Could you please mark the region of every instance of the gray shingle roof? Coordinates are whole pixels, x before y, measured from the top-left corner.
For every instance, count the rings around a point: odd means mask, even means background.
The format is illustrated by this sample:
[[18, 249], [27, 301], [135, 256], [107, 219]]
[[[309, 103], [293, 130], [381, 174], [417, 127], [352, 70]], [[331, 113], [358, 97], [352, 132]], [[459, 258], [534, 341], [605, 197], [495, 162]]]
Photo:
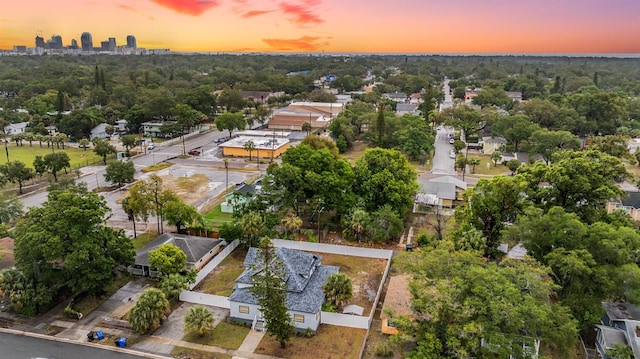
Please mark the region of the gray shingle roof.
[[[325, 297], [322, 287], [330, 274], [338, 272], [339, 268], [335, 266], [320, 265], [321, 257], [316, 255], [292, 249], [279, 247], [274, 250], [284, 265], [285, 275], [284, 281], [288, 289], [287, 296], [287, 306], [290, 310], [308, 313], [315, 313], [321, 309]], [[251, 264], [257, 261], [258, 249], [251, 247], [248, 252], [244, 262], [245, 270], [235, 282], [249, 285], [253, 283], [252, 276], [262, 271], [263, 268], [251, 268]], [[257, 300], [252, 295], [247, 287], [243, 288], [236, 287], [230, 297], [230, 301], [252, 304], [257, 304]]]
[[147, 266], [149, 265], [149, 252], [164, 244], [173, 244], [182, 250], [187, 256], [187, 264], [194, 264], [215, 247], [222, 242], [222, 240], [209, 238], [185, 235], [169, 233], [165, 233], [143, 247], [137, 252], [135, 264]]

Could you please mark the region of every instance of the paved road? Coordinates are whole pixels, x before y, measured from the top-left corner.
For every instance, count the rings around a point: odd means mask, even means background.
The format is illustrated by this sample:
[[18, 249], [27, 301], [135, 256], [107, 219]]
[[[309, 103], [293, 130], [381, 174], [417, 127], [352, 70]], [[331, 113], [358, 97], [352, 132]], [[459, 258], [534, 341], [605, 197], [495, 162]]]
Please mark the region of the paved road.
[[57, 359], [80, 358], [103, 359], [133, 359], [148, 358], [151, 356], [142, 356], [104, 349], [94, 346], [81, 345], [38, 337], [20, 335], [11, 333], [0, 332], [0, 348], [2, 348], [0, 356], [7, 359], [25, 359], [36, 358]]
[[449, 141], [447, 135], [454, 132], [452, 128], [444, 126], [446, 127], [438, 127], [435, 143], [435, 153], [433, 159], [432, 173], [445, 174], [456, 174], [454, 167], [455, 159], [451, 159], [449, 155], [453, 149], [453, 145], [449, 144]]
[[[138, 171], [150, 165], [164, 161], [182, 154], [182, 140], [179, 138], [156, 145], [155, 149], [131, 159]], [[207, 147], [211, 150], [215, 147], [217, 152], [216, 139], [224, 137], [225, 133], [218, 131], [209, 131], [202, 134], [189, 136], [184, 139], [186, 151], [194, 148], [203, 147]], [[90, 166], [83, 169], [85, 174], [80, 177], [77, 182], [83, 182], [87, 184], [87, 188], [91, 190], [97, 187], [109, 186], [112, 184], [104, 180], [105, 166]], [[33, 194], [25, 195], [20, 198], [25, 208], [34, 207], [39, 207], [47, 198], [47, 192], [41, 192]]]
[[444, 80], [443, 90], [444, 96], [444, 100], [440, 107], [440, 111], [445, 110], [443, 109], [449, 108], [453, 106], [453, 100], [451, 92], [449, 85], [450, 80], [446, 78]]

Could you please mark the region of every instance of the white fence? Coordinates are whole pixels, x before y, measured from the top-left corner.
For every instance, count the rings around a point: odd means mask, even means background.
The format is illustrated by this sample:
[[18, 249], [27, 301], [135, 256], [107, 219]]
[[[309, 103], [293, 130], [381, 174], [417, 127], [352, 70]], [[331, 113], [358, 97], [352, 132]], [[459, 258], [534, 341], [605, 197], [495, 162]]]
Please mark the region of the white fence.
[[180, 301], [191, 303], [200, 304], [219, 307], [223, 308], [230, 309], [230, 302], [228, 297], [221, 296], [202, 293], [189, 291], [182, 291], [179, 297]]
[[393, 251], [389, 250], [355, 247], [348, 246], [306, 242], [276, 239], [272, 239], [273, 245], [276, 247], [282, 247], [306, 251], [310, 251], [328, 253], [353, 256], [385, 259], [390, 260], [393, 254]]
[[199, 271], [194, 284], [189, 287], [189, 290], [193, 289], [197, 285], [229, 255], [239, 244], [239, 240], [235, 240], [229, 244], [220, 252], [208, 263]]
[[[369, 328], [370, 321], [370, 317], [366, 317], [362, 316], [347, 314], [343, 314], [327, 312], [321, 312], [321, 324], [335, 325], [354, 328], [367, 329]], [[374, 310], [371, 311], [374, 312]]]

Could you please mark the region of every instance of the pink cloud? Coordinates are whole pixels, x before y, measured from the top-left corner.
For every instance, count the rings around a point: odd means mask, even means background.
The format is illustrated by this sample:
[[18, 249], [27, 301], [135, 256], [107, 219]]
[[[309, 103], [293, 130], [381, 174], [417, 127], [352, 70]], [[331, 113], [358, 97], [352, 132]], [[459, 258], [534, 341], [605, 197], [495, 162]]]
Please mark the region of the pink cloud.
[[220, 4], [218, 0], [151, 0], [159, 5], [160, 5], [179, 13], [197, 16], [212, 8], [219, 6]]
[[304, 36], [297, 39], [261, 39], [274, 50], [285, 51], [313, 51], [317, 50], [322, 46], [327, 46], [329, 43], [324, 39], [320, 37], [308, 36]]
[[287, 15], [291, 15], [290, 20], [291, 21], [298, 24], [307, 24], [312, 23], [319, 24], [325, 22], [317, 14], [313, 13], [311, 8], [319, 4], [321, 1], [313, 0], [303, 0], [302, 3], [295, 4], [293, 3], [283, 2], [279, 4], [279, 8]]
[[125, 4], [117, 4], [117, 8], [118, 7], [125, 10], [136, 12], [136, 10], [135, 8]]

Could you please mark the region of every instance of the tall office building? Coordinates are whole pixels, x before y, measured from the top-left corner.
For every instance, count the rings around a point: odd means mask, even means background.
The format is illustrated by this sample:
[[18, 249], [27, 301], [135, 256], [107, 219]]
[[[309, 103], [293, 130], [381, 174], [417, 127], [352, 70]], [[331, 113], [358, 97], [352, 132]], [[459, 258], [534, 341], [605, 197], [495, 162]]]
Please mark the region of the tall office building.
[[110, 46], [110, 42], [108, 41], [101, 41], [101, 44], [100, 51], [107, 52], [111, 50], [109, 50]]
[[109, 47], [109, 51], [111, 52], [115, 52], [116, 48], [116, 38], [112, 37], [111, 37], [109, 38], [108, 39]]
[[62, 49], [63, 47], [62, 39], [60, 35], [52, 35], [51, 39], [52, 40], [48, 41], [49, 49]]
[[45, 48], [45, 43], [43, 37], [39, 36], [36, 36], [35, 41], [35, 47], [38, 48]]
[[71, 42], [70, 48], [73, 49], [78, 49], [78, 44], [76, 39], [72, 39]]
[[93, 51], [93, 46], [92, 35], [88, 32], [83, 32], [81, 36], [81, 45], [82, 51]]
[[126, 46], [130, 48], [137, 48], [136, 40], [135, 36], [131, 35], [128, 35], [126, 39], [127, 43], [127, 45]]

